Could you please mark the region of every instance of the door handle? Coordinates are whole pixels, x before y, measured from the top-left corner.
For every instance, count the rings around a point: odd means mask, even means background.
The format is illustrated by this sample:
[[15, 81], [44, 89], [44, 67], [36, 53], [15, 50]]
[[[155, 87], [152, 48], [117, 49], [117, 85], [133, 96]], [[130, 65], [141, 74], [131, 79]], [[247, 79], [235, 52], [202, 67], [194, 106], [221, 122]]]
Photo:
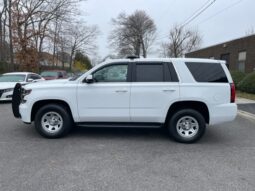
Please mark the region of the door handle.
[[165, 89], [161, 91], [165, 92], [175, 92], [177, 90], [173, 89]]
[[126, 93], [128, 91], [126, 90], [117, 90], [114, 92], [119, 93]]

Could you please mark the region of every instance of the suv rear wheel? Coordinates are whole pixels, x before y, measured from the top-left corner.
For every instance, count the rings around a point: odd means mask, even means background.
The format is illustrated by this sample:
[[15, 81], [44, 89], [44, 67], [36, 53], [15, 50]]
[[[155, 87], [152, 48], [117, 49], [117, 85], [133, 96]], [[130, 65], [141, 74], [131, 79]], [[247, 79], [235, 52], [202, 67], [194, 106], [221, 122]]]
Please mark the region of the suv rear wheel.
[[39, 134], [47, 138], [57, 138], [65, 136], [71, 129], [73, 124], [70, 114], [65, 107], [60, 105], [54, 104], [48, 104], [39, 109], [35, 117], [35, 127]]
[[204, 117], [198, 111], [191, 109], [182, 109], [175, 113], [170, 119], [167, 125], [171, 137], [178, 142], [185, 143], [192, 143], [197, 141], [202, 137], [205, 132], [206, 128], [206, 125]]

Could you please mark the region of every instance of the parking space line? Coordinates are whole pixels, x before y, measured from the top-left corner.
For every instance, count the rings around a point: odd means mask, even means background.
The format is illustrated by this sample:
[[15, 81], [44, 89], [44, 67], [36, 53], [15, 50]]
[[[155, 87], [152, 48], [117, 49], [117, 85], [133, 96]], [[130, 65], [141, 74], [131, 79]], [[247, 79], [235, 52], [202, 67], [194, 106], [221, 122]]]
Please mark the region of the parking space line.
[[253, 122], [255, 122], [255, 115], [251, 113], [241, 110], [238, 110], [238, 115], [239, 115], [252, 121]]

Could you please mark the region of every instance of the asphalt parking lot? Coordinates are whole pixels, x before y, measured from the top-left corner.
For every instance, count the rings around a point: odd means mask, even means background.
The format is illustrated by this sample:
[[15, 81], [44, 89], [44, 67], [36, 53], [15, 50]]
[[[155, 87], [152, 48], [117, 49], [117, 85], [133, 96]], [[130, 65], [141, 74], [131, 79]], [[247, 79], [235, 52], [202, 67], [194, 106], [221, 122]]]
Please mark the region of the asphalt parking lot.
[[238, 107], [240, 109], [243, 111], [248, 112], [254, 115], [255, 115], [255, 103], [250, 103], [248, 104], [239, 104]]
[[66, 138], [55, 140], [50, 140], [42, 138], [36, 133], [32, 126], [26, 125], [19, 120], [14, 119], [11, 112], [11, 104], [0, 104], [0, 191], [23, 191], [34, 190], [39, 191], [52, 190], [56, 191], [109, 190], [125, 191], [172, 190], [202, 191], [207, 190], [255, 190], [255, 122], [238, 116], [234, 122], [208, 128], [206, 134], [199, 143], [188, 145], [176, 143], [169, 139], [165, 131], [158, 129], [97, 129], [79, 128]]

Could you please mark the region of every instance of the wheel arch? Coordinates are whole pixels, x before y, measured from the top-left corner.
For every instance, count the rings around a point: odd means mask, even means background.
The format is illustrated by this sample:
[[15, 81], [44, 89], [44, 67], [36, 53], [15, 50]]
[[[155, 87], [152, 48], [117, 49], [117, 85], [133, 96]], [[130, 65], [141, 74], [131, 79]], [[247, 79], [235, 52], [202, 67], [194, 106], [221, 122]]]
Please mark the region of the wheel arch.
[[169, 120], [174, 113], [182, 109], [193, 109], [201, 113], [203, 116], [207, 124], [209, 124], [210, 120], [210, 116], [208, 107], [206, 103], [199, 101], [190, 101], [186, 100], [188, 101], [178, 101], [171, 104], [169, 108], [165, 119], [165, 123]]
[[36, 114], [39, 109], [45, 105], [51, 104], [55, 104], [64, 106], [67, 110], [71, 116], [73, 120], [74, 122], [74, 120], [73, 116], [72, 111], [69, 105], [66, 101], [62, 100], [54, 99], [49, 99], [45, 100], [40, 100], [34, 103], [31, 111], [31, 122], [34, 121], [35, 117]]

